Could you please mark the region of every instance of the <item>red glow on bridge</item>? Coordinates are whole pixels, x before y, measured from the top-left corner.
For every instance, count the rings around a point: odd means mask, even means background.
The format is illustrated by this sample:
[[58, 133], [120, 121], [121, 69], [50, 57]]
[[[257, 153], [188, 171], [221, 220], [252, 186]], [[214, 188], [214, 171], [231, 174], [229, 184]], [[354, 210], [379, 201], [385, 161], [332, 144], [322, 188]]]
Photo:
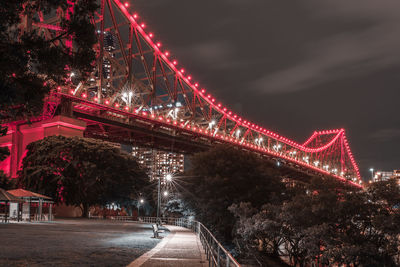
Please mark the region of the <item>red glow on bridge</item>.
[[[55, 94], [59, 97], [71, 101], [73, 111], [92, 124], [100, 124], [105, 120], [116, 120], [119, 124], [132, 122], [143, 127], [150, 127], [153, 132], [157, 130], [165, 134], [174, 135], [177, 131], [193, 138], [192, 143], [227, 143], [256, 152], [278, 162], [286, 163], [296, 168], [310, 170], [321, 174], [333, 176], [343, 180], [349, 180], [356, 184], [360, 183], [360, 173], [343, 129], [314, 132], [307, 141], [301, 144], [277, 134], [239, 116], [219, 102], [209, 93], [197, 82], [191, 83], [192, 75], [184, 75], [185, 69], [178, 65], [177, 59], [172, 58], [169, 51], [161, 51], [161, 41], [153, 41], [154, 34], [144, 32], [145, 24], [137, 22], [138, 14], [129, 15], [126, 5], [117, 0], [111, 1], [125, 18], [130, 30], [129, 36], [122, 38], [118, 25], [112, 12], [111, 24], [106, 27], [101, 22], [107, 13], [99, 14], [96, 26], [99, 33], [114, 33], [120, 51], [114, 54], [102, 48], [103, 57], [107, 58], [110, 71], [109, 77], [104, 75], [102, 69], [98, 70], [92, 76], [93, 81], [78, 87], [72, 84], [57, 90]], [[130, 74], [136, 83], [128, 84]], [[131, 75], [140, 68], [141, 74]], [[120, 79], [119, 83], [113, 81]]]

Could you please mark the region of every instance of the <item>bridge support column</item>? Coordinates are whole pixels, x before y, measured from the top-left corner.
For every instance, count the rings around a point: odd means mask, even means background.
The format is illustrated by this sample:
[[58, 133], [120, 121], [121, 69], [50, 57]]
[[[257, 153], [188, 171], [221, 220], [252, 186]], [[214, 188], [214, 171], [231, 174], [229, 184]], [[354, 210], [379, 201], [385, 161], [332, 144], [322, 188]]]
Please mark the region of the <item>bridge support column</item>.
[[10, 126], [6, 136], [0, 137], [0, 146], [7, 146], [10, 151], [10, 155], [7, 159], [0, 163], [0, 170], [2, 170], [8, 175], [15, 178], [20, 167], [23, 158], [26, 152], [26, 146], [30, 143], [44, 138], [49, 136], [60, 135], [70, 137], [76, 136], [83, 137], [83, 133], [86, 127], [86, 123], [83, 121], [68, 117], [62, 116], [56, 116], [49, 120], [37, 122], [32, 124], [16, 125]]

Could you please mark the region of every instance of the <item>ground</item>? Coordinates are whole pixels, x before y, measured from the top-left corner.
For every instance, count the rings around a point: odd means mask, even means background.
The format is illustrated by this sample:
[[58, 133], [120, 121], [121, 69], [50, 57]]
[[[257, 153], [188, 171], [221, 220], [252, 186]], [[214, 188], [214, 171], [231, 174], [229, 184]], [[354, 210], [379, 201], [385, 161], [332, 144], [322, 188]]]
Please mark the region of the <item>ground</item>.
[[[145, 224], [129, 222], [119, 222], [99, 220], [72, 219], [68, 220], [59, 220], [49, 223], [26, 223], [18, 224], [14, 223], [6, 224], [0, 224], [0, 238], [1, 242], [0, 259], [0, 266], [117, 266], [125, 266], [155, 246], [161, 240], [152, 238], [153, 234], [152, 229], [150, 224]], [[167, 232], [159, 235], [164, 236], [168, 234]]]

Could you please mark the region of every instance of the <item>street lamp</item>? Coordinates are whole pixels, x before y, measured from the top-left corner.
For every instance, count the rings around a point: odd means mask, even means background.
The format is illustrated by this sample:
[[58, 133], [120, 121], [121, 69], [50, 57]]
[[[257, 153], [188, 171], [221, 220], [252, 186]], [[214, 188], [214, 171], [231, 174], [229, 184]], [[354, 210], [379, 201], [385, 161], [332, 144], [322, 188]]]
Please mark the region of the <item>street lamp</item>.
[[144, 199], [140, 199], [138, 203], [138, 213], [137, 217], [139, 217], [140, 207], [140, 205], [144, 203]]
[[371, 179], [373, 180], [374, 179], [373, 174], [374, 174], [374, 170], [375, 169], [371, 168], [369, 170], [371, 173]]
[[[161, 178], [159, 175], [158, 180], [158, 193], [157, 210], [157, 224], [160, 220], [159, 218], [160, 216], [161, 197]], [[172, 176], [171, 174], [167, 174], [165, 177], [165, 180], [169, 182], [172, 181]], [[165, 197], [166, 196], [168, 195], [168, 192], [166, 191], [163, 193]]]

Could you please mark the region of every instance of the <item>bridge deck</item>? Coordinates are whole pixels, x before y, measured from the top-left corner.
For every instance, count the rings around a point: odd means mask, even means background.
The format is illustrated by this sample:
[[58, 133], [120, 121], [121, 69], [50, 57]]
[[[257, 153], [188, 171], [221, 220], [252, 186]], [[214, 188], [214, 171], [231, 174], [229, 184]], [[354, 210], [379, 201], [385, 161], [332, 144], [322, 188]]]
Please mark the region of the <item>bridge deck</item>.
[[146, 267], [171, 266], [180, 266], [203, 267], [208, 265], [205, 254], [198, 236], [193, 232], [185, 228], [176, 226], [166, 226], [171, 232], [167, 237], [154, 248], [137, 259], [130, 264], [129, 267], [135, 267], [139, 266]]

